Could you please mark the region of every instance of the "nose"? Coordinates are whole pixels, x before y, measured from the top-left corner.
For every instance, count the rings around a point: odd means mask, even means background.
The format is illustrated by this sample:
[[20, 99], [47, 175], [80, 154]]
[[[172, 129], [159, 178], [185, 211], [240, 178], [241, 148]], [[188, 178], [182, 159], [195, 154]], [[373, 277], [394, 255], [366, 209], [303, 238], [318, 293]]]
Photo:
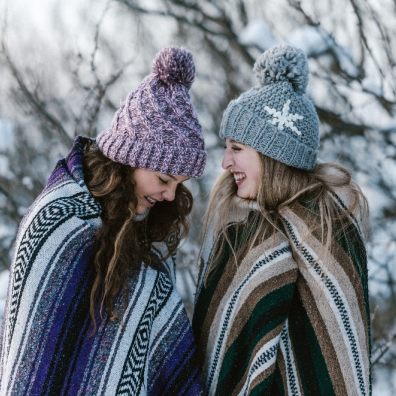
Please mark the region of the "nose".
[[222, 162], [222, 167], [225, 171], [226, 170], [232, 166], [233, 162], [232, 155], [228, 150], [229, 149], [225, 149]]
[[173, 201], [175, 198], [175, 194], [177, 186], [169, 186], [163, 193], [163, 199], [167, 201]]

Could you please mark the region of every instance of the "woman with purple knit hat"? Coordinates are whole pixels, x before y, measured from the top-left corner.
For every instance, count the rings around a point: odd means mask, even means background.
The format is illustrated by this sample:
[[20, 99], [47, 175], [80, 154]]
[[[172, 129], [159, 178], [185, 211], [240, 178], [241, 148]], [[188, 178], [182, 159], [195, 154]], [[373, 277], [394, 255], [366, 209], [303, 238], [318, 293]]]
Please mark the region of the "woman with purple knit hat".
[[190, 101], [189, 90], [194, 79], [195, 69], [191, 53], [183, 49], [167, 47], [156, 56], [152, 71], [128, 97], [116, 114], [111, 128], [99, 135], [96, 141], [78, 136], [69, 155], [58, 162], [43, 191], [30, 208], [19, 228], [11, 272], [1, 349], [0, 395], [163, 395], [196, 395], [202, 393], [191, 327], [180, 298], [174, 287], [174, 254], [181, 239], [187, 230], [187, 218], [192, 206], [192, 195], [182, 183], [189, 178], [201, 176], [206, 159], [201, 128]]

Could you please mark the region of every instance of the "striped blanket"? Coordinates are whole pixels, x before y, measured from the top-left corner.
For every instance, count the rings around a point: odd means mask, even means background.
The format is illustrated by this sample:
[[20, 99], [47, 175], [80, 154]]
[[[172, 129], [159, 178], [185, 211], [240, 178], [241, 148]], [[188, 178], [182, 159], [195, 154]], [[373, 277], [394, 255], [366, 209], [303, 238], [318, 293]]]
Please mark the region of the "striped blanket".
[[[214, 248], [214, 234], [210, 229], [203, 247], [193, 323], [199, 354], [203, 369], [205, 394], [213, 395], [367, 395], [371, 394], [370, 369], [370, 342], [366, 253], [357, 223], [352, 215], [344, 232], [334, 233], [330, 254], [324, 261], [319, 258], [322, 246], [320, 232], [309, 232], [303, 219], [314, 214], [304, 206], [298, 205], [292, 209], [284, 209], [281, 214], [286, 236], [278, 233], [251, 250], [236, 267], [229, 248], [225, 248], [216, 268], [204, 281]], [[240, 239], [241, 230], [247, 223], [238, 222], [229, 226], [229, 237], [236, 249], [243, 243]], [[336, 195], [338, 205], [343, 205]]]
[[[92, 325], [89, 314], [89, 297], [94, 275], [91, 263], [94, 234], [100, 224], [101, 208], [88, 191], [84, 183], [82, 165], [84, 138], [77, 138], [69, 156], [58, 163], [41, 195], [36, 200], [21, 223], [16, 242], [15, 257], [12, 264], [1, 351], [0, 374], [0, 395], [151, 395], [168, 394], [199, 395], [201, 388], [195, 356], [195, 349], [191, 327], [180, 298], [173, 286], [174, 262], [170, 259], [165, 262], [162, 271], [143, 266], [139, 272], [128, 280], [129, 297], [127, 307], [121, 296], [116, 302], [116, 308], [124, 308], [119, 322], [109, 321], [106, 315], [98, 324], [97, 332], [91, 337]], [[157, 246], [156, 253], [161, 256], [161, 246]]]

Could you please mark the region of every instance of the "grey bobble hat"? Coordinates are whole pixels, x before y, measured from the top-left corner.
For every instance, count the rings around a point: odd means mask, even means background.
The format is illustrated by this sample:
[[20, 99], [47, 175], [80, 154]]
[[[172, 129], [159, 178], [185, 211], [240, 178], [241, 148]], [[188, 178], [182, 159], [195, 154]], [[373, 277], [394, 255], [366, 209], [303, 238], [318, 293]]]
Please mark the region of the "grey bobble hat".
[[260, 83], [260, 87], [252, 88], [230, 103], [224, 113], [220, 129], [220, 137], [229, 138], [251, 147], [265, 155], [290, 166], [306, 170], [310, 170], [315, 166], [319, 147], [319, 120], [314, 105], [305, 93], [308, 81], [308, 61], [302, 50], [286, 45], [281, 45], [266, 50], [257, 60], [253, 69]]

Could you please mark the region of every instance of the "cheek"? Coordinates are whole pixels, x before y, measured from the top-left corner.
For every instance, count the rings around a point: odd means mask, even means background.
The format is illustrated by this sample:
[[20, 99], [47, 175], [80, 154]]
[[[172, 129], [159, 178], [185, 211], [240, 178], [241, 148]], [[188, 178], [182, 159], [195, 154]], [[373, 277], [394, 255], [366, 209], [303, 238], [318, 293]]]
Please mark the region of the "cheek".
[[261, 180], [260, 179], [260, 174], [259, 172], [255, 172], [252, 176], [251, 178], [251, 182], [250, 186], [252, 197], [256, 198], [259, 188]]
[[141, 196], [147, 195], [147, 188], [146, 184], [147, 184], [146, 180], [143, 179], [145, 178], [141, 178], [141, 179], [136, 181], [134, 188], [135, 190], [135, 194], [139, 197], [143, 197]]
[[259, 184], [261, 181], [261, 176], [262, 178], [260, 170], [256, 170], [254, 174], [254, 177], [253, 177], [256, 183]]
[[258, 192], [260, 185], [262, 181], [262, 174], [259, 163], [256, 164], [258, 165], [254, 167], [251, 172], [252, 187], [254, 188], [256, 194]]

